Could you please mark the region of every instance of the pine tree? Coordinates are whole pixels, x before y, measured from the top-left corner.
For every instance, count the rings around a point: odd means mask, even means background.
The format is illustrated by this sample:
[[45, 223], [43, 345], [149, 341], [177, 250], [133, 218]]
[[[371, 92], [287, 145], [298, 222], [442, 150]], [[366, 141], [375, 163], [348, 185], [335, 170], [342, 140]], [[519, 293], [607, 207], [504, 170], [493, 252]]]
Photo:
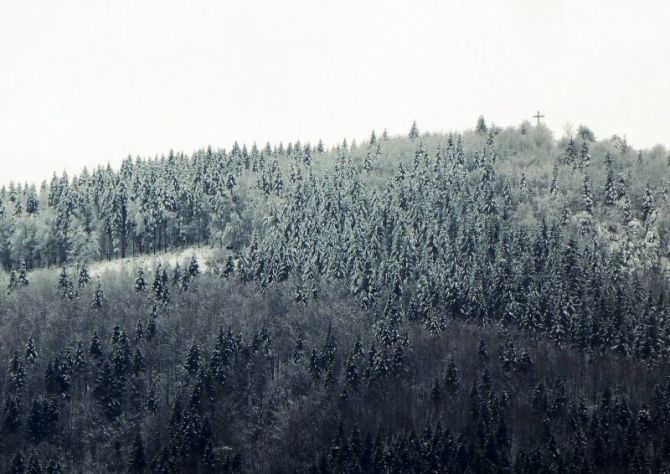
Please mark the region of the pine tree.
[[19, 394], [23, 393], [26, 382], [26, 374], [24, 365], [19, 355], [18, 350], [15, 350], [10, 360], [8, 373], [9, 381], [9, 387], [12, 393]]
[[60, 463], [58, 459], [54, 457], [52, 457], [47, 468], [47, 474], [63, 474], [63, 471]]
[[164, 291], [163, 289], [162, 268], [160, 262], [157, 267], [155, 272], [154, 279], [152, 287], [152, 290], [157, 300], [161, 299]]
[[145, 370], [145, 366], [144, 357], [139, 347], [137, 347], [134, 354], [133, 358], [132, 367], [132, 373], [137, 376]]
[[430, 391], [430, 397], [431, 401], [434, 406], [439, 406], [442, 400], [442, 389], [440, 385], [438, 380], [435, 380], [432, 387]]
[[138, 320], [137, 324], [134, 338], [134, 342], [139, 345], [140, 344], [141, 344], [144, 339], [144, 329], [141, 320]]
[[582, 200], [585, 211], [589, 214], [593, 214], [593, 196], [591, 192], [590, 183], [587, 176], [585, 174], [582, 189]]
[[578, 153], [577, 149], [576, 144], [572, 138], [571, 138], [568, 143], [564, 152], [563, 158], [565, 164], [574, 168], [578, 160]]
[[624, 195], [621, 201], [621, 215], [622, 223], [625, 225], [629, 224], [632, 221], [633, 217], [630, 201], [627, 195]]
[[222, 275], [226, 278], [233, 275], [235, 270], [235, 266], [233, 258], [232, 254], [231, 256], [230, 254], [227, 258], [224, 270]]
[[2, 424], [0, 431], [1, 433], [10, 434], [17, 432], [21, 424], [21, 406], [22, 404], [20, 399], [16, 397], [10, 397], [5, 400], [5, 403], [3, 409]]
[[188, 267], [188, 272], [191, 277], [195, 277], [199, 275], [200, 273], [200, 267], [195, 255], [193, 255]]
[[114, 345], [111, 362], [112, 362], [113, 375], [121, 380], [125, 380], [126, 375], [132, 370], [132, 364], [129, 340], [124, 330], [121, 330], [119, 334], [118, 340]]
[[187, 358], [184, 364], [184, 367], [189, 375], [193, 376], [198, 373], [201, 367], [201, 358], [199, 346], [194, 342], [191, 347], [187, 356]]
[[139, 430], [136, 434], [133, 444], [128, 465], [128, 473], [143, 473], [147, 465], [145, 457], [144, 449], [144, 445]]
[[146, 284], [144, 272], [143, 268], [140, 267], [138, 270], [137, 276], [135, 280], [134, 288], [136, 292], [142, 292], [146, 291]]
[[[415, 141], [419, 136], [419, 131], [416, 124], [416, 121], [413, 121], [410, 131], [408, 136], [411, 141]], [[342, 147], [347, 149], [346, 145]]]
[[146, 329], [146, 335], [145, 337], [148, 342], [150, 342], [155, 338], [157, 331], [156, 321], [156, 317], [152, 316], [147, 320]]
[[105, 299], [105, 296], [103, 291], [102, 284], [99, 278], [96, 283], [96, 286], [92, 303], [91, 307], [98, 310], [102, 307]]
[[475, 132], [480, 135], [484, 135], [488, 132], [488, 128], [485, 120], [483, 116], [480, 116], [477, 121]]
[[482, 365], [486, 365], [488, 363], [489, 357], [486, 344], [483, 340], [480, 340], [478, 344], [478, 350], [477, 348], [478, 355], [480, 362]]
[[608, 166], [607, 171], [605, 187], [605, 204], [608, 206], [613, 206], [615, 203], [617, 198], [616, 193], [614, 186], [614, 174], [612, 168]]
[[24, 357], [27, 365], [34, 366], [36, 362], [38, 355], [35, 349], [34, 339], [31, 336], [26, 343], [25, 348]]
[[23, 456], [19, 450], [12, 459], [9, 472], [12, 474], [25, 474], [25, 462]]
[[99, 362], [102, 361], [103, 355], [99, 336], [98, 336], [97, 332], [94, 332], [89, 349], [89, 354], [91, 358]]
[[352, 352], [349, 357], [346, 364], [345, 371], [345, 378], [347, 382], [355, 393], [357, 391], [360, 384], [360, 373], [357, 366], [358, 355], [354, 352]]
[[444, 382], [444, 388], [448, 391], [453, 394], [457, 393], [461, 387], [461, 382], [459, 372], [453, 359], [449, 363], [446, 370]]
[[61, 291], [61, 296], [64, 300], [66, 298], [71, 300], [75, 298], [74, 286], [73, 286], [72, 282], [69, 277], [64, 266], [59, 276], [58, 287]]
[[9, 282], [7, 286], [8, 292], [10, 292], [14, 289], [18, 287], [18, 281], [15, 269], [12, 267], [10, 271], [10, 275]]
[[83, 264], [80, 269], [78, 279], [78, 288], [82, 288], [86, 286], [90, 281], [91, 277], [87, 268], [86, 264]]
[[648, 184], [645, 191], [645, 196], [644, 200], [642, 204], [642, 218], [646, 223], [653, 214], [655, 210], [655, 205], [652, 191], [650, 186]]
[[18, 278], [17, 283], [19, 287], [27, 286], [29, 285], [29, 281], [27, 269], [25, 260], [23, 261], [20, 266]]
[[85, 372], [87, 368], [88, 362], [81, 342], [77, 342], [77, 348], [75, 354], [73, 369], [76, 374], [80, 374]]
[[122, 408], [121, 404], [123, 395], [123, 388], [119, 379], [115, 377], [112, 367], [106, 360], [99, 371], [95, 387], [94, 386], [93, 395], [97, 400], [104, 416], [110, 421], [118, 417], [122, 412]]
[[168, 277], [167, 270], [163, 269], [161, 280], [161, 285], [160, 290], [161, 288], [160, 301], [164, 304], [168, 304], [170, 301], [170, 292], [168, 283], [169, 279]]
[[36, 451], [33, 451], [29, 457], [27, 474], [42, 474], [43, 471]]
[[156, 391], [155, 384], [152, 383], [150, 387], [149, 392], [147, 396], [146, 407], [147, 412], [151, 414], [157, 413], [158, 407], [156, 396]]

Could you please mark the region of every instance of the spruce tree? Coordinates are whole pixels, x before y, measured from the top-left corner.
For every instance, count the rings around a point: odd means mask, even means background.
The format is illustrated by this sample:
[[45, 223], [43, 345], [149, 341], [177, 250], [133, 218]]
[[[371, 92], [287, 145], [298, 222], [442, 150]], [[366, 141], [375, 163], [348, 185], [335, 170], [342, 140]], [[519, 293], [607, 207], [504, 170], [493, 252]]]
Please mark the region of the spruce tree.
[[78, 287], [81, 288], [85, 287], [90, 281], [91, 277], [86, 264], [84, 263], [81, 267], [79, 272], [78, 281]]
[[653, 214], [655, 210], [655, 206], [653, 194], [650, 186], [648, 184], [645, 191], [645, 196], [644, 200], [642, 204], [642, 218], [646, 223]]
[[33, 451], [29, 457], [27, 474], [42, 474], [43, 471], [39, 459], [37, 452]]
[[[419, 136], [419, 131], [415, 121], [413, 121], [410, 131], [408, 136], [411, 141], [415, 141]], [[343, 144], [343, 148], [347, 148], [346, 144], [347, 143]]]
[[475, 129], [475, 132], [480, 135], [484, 135], [488, 132], [488, 128], [485, 120], [483, 116], [479, 116]]
[[147, 467], [147, 463], [145, 458], [144, 445], [140, 434], [138, 430], [134, 439], [128, 464], [128, 472], [130, 473], [137, 474], [145, 472], [145, 468]]
[[19, 287], [27, 286], [29, 285], [29, 281], [27, 269], [25, 261], [22, 261], [19, 271], [19, 273], [17, 283]]
[[444, 388], [448, 391], [453, 394], [457, 393], [461, 387], [461, 382], [459, 372], [457, 368], [454, 360], [452, 359], [449, 363], [446, 370], [444, 380]]
[[593, 214], [593, 207], [594, 203], [589, 180], [585, 174], [582, 189], [582, 199], [584, 210], [589, 214]]
[[27, 365], [31, 366], [35, 365], [38, 355], [35, 349], [34, 339], [31, 336], [25, 344], [25, 350], [24, 354], [25, 360]]
[[96, 286], [93, 299], [91, 306], [94, 309], [99, 310], [103, 305], [105, 297], [102, 286], [101, 280], [98, 278], [96, 282]]
[[230, 254], [227, 258], [224, 270], [222, 275], [226, 278], [233, 275], [235, 270], [235, 266], [233, 258], [232, 254], [231, 256]]
[[140, 267], [138, 270], [137, 276], [135, 280], [134, 288], [136, 292], [142, 292], [146, 291], [146, 284], [144, 272], [143, 268]]
[[25, 474], [25, 462], [22, 454], [19, 450], [12, 459], [9, 472], [11, 474]]
[[193, 376], [198, 373], [201, 367], [201, 356], [199, 346], [194, 342], [191, 347], [188, 354], [185, 362], [184, 367], [189, 375]]
[[614, 174], [612, 168], [608, 166], [607, 171], [605, 187], [605, 204], [608, 206], [613, 206], [615, 203], [617, 198], [616, 193], [614, 186]]
[[46, 470], [47, 474], [63, 474], [63, 471], [60, 462], [56, 457], [52, 457], [48, 465]]
[[163, 289], [162, 268], [160, 262], [155, 271], [154, 279], [152, 287], [152, 290], [157, 300], [160, 300], [163, 294]]
[[99, 362], [102, 361], [103, 356], [102, 349], [99, 336], [98, 336], [97, 332], [94, 332], [91, 341], [89, 348], [89, 354], [91, 358]]
[[8, 292], [10, 292], [14, 289], [18, 287], [18, 280], [16, 272], [13, 266], [10, 271], [10, 275], [9, 280], [7, 287]]
[[58, 287], [61, 292], [61, 296], [64, 300], [66, 298], [71, 300], [75, 298], [76, 296], [72, 282], [68, 275], [65, 267], [63, 267], [61, 272], [59, 276]]
[[22, 394], [26, 383], [26, 374], [24, 365], [19, 355], [18, 350], [14, 350], [13, 355], [10, 360], [8, 373], [9, 381], [9, 388], [11, 392], [19, 395]]
[[137, 376], [145, 370], [145, 366], [144, 357], [139, 347], [137, 347], [134, 354], [132, 364], [132, 373]]
[[21, 413], [22, 411], [21, 406], [22, 404], [20, 399], [14, 396], [10, 396], [5, 401], [2, 417], [2, 425], [0, 429], [0, 432], [7, 434], [16, 433], [21, 425]]

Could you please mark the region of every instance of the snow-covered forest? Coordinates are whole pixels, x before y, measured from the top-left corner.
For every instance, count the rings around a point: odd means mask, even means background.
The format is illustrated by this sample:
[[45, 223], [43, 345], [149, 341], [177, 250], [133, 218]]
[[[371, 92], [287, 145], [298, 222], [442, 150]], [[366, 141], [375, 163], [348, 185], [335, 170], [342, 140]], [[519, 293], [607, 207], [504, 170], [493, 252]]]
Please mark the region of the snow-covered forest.
[[[667, 472], [670, 468], [670, 387], [667, 363], [670, 353], [670, 154], [662, 147], [637, 151], [621, 137], [598, 139], [586, 125], [558, 140], [542, 124], [500, 128], [480, 117], [473, 129], [458, 133], [422, 133], [415, 122], [404, 137], [374, 131], [364, 143], [233, 145], [230, 150], [212, 148], [151, 158], [127, 158], [118, 170], [109, 166], [54, 177], [43, 184], [12, 184], [0, 190], [0, 358], [6, 363], [0, 374], [0, 462], [8, 472], [519, 472]], [[125, 265], [103, 265], [121, 258]]]

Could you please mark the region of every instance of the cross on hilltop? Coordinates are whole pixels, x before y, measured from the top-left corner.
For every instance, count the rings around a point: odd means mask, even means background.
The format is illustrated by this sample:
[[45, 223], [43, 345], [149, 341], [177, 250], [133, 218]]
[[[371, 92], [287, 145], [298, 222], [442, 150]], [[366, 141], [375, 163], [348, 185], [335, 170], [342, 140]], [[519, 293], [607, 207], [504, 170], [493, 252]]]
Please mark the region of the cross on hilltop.
[[539, 110], [538, 110], [536, 115], [535, 115], [532, 117], [537, 119], [537, 124], [539, 127], [540, 123], [540, 119], [545, 117], [545, 115], [541, 115]]

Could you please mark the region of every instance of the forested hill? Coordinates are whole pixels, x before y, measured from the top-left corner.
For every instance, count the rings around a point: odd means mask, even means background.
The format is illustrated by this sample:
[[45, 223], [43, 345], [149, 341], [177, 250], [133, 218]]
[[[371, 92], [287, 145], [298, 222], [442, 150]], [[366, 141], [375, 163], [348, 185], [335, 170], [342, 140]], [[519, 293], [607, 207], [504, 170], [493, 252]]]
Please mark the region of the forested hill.
[[[0, 273], [0, 359], [7, 362], [0, 374], [0, 472], [22, 473], [99, 472], [248, 472], [373, 473], [437, 472], [530, 473], [670, 472], [670, 311], [668, 263], [670, 244], [670, 159], [665, 149], [634, 150], [620, 137], [597, 141], [589, 129], [581, 126], [574, 137], [555, 141], [544, 126], [488, 127], [482, 117], [474, 129], [460, 134], [421, 134], [414, 123], [407, 137], [372, 136], [362, 145], [344, 143], [332, 149], [302, 144], [197, 151], [192, 157], [171, 153], [166, 158], [126, 160], [118, 171], [108, 167], [54, 179], [41, 187], [11, 186], [0, 193], [0, 247], [4, 272]], [[119, 269], [99, 272], [94, 283], [87, 269], [93, 261], [151, 254]], [[207, 262], [198, 262], [194, 246], [208, 246]], [[173, 265], [175, 250], [194, 256]]]
[[[85, 169], [75, 176], [55, 176], [40, 186], [11, 184], [0, 189], [0, 263], [6, 271], [23, 263], [28, 267], [78, 265], [95, 260], [116, 258], [193, 245], [225, 246], [238, 253], [249, 243], [253, 230], [260, 231], [268, 214], [279, 202], [291, 195], [302, 180], [308, 185], [324, 183], [339, 195], [350, 186], [360, 186], [381, 200], [388, 196], [387, 182], [400, 179], [402, 173], [414, 178], [423, 163], [427, 174], [446, 173], [459, 185], [472, 184], [484, 170], [491, 181], [491, 201], [503, 220], [530, 231], [544, 220], [551, 226], [555, 221], [579, 236], [606, 234], [626, 247], [625, 258], [637, 256], [654, 244], [653, 253], [662, 257], [668, 254], [668, 153], [660, 146], [648, 151], [634, 151], [619, 137], [596, 142], [592, 132], [583, 126], [574, 139], [554, 141], [547, 129], [524, 124], [517, 128], [488, 130], [482, 121], [482, 128], [462, 134], [420, 134], [413, 128], [409, 137], [371, 136], [369, 144], [344, 144], [333, 149], [298, 143], [261, 148], [234, 145], [230, 151], [207, 148], [189, 156], [172, 152], [159, 158], [127, 158], [118, 170], [102, 166], [90, 172]], [[471, 186], [466, 201], [477, 198], [476, 186]], [[406, 182], [408, 193], [414, 179]], [[337, 194], [325, 197], [334, 202]]]

